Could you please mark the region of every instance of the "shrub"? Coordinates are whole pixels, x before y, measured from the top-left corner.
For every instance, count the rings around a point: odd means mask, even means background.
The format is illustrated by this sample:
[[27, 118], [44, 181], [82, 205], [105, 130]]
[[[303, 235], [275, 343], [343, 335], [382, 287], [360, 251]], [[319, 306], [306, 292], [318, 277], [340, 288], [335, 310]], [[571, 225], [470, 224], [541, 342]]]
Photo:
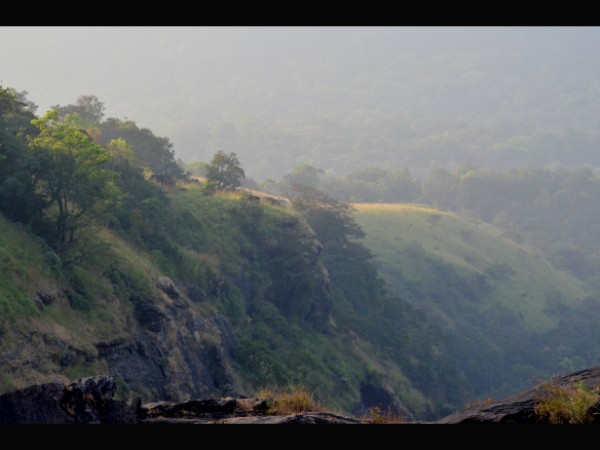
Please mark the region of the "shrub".
[[564, 386], [550, 384], [545, 387], [544, 397], [538, 404], [535, 409], [535, 413], [539, 420], [555, 424], [572, 424], [587, 423], [591, 421], [591, 417], [588, 413], [589, 409], [598, 402], [598, 387], [592, 388], [588, 387], [581, 381], [570, 385]]

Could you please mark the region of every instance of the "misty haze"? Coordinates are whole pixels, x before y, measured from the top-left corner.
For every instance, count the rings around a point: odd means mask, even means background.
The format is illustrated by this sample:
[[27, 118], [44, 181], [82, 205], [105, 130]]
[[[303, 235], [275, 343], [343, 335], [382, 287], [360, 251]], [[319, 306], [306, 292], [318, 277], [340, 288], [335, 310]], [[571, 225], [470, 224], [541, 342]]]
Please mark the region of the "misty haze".
[[0, 27], [0, 288], [0, 423], [174, 423], [383, 423], [479, 421], [565, 423], [596, 423], [600, 406], [600, 114], [600, 27]]

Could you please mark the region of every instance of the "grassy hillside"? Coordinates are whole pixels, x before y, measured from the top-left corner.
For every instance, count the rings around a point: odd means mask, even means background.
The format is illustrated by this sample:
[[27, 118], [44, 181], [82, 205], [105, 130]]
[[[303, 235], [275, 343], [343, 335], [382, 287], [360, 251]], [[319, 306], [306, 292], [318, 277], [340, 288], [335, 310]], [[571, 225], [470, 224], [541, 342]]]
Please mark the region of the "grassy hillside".
[[[592, 324], [598, 318], [594, 299], [590, 299], [582, 283], [565, 273], [557, 270], [530, 248], [518, 244], [503, 236], [500, 231], [482, 222], [470, 221], [451, 212], [414, 204], [355, 204], [357, 221], [366, 232], [365, 244], [375, 253], [380, 273], [394, 294], [418, 307], [443, 328], [446, 341], [466, 372], [478, 395], [505, 395], [530, 382], [532, 377], [542, 376], [594, 363], [595, 353], [592, 349], [599, 341]], [[563, 319], [566, 314], [586, 323], [578, 330], [568, 328]]]
[[[343, 292], [356, 290], [350, 281], [339, 287], [336, 267], [325, 267], [319, 257], [317, 236], [297, 213], [285, 208], [263, 204], [243, 195], [205, 195], [193, 183], [171, 189], [159, 221], [163, 234], [152, 234], [140, 225], [130, 231], [97, 227], [87, 238], [84, 262], [67, 269], [53, 250], [23, 227], [0, 218], [0, 392], [34, 383], [104, 373], [116, 375], [123, 394], [132, 391], [149, 400], [244, 394], [250, 395], [265, 387], [282, 389], [300, 383], [313, 391], [326, 408], [358, 414], [372, 405], [389, 404], [408, 417], [434, 417], [461, 405], [465, 397], [457, 371], [448, 364], [435, 330], [406, 304], [391, 304], [371, 286], [375, 280], [367, 273], [361, 283], [367, 298], [351, 299]], [[408, 326], [425, 336], [421, 346], [413, 346], [405, 332]], [[357, 300], [362, 308], [371, 309], [369, 323], [362, 320], [356, 311]], [[136, 237], [146, 230], [144, 243]]]

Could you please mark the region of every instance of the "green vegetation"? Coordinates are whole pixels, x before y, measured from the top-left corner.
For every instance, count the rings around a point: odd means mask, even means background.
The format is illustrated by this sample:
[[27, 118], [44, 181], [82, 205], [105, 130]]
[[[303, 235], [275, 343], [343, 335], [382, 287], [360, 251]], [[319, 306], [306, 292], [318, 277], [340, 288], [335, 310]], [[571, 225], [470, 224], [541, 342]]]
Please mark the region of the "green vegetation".
[[[583, 283], [556, 269], [530, 247], [516, 243], [488, 224], [462, 218], [450, 211], [410, 205], [350, 205], [309, 184], [326, 174], [305, 164], [280, 183], [291, 194], [291, 206], [254, 191], [238, 189], [244, 171], [235, 153], [218, 152], [206, 168], [208, 181], [189, 178], [174, 159], [171, 143], [128, 120], [103, 119], [103, 104], [91, 95], [35, 118], [22, 94], [2, 88], [0, 94], [0, 241], [0, 391], [36, 382], [102, 373], [117, 373], [121, 385], [149, 400], [252, 393], [262, 386], [305, 386], [283, 396], [276, 408], [291, 411], [314, 407], [312, 394], [324, 407], [360, 415], [374, 407], [372, 421], [387, 422], [413, 417], [427, 419], [448, 413], [474, 396], [507, 394], [526, 384], [530, 377], [593, 363], [596, 353], [600, 305]], [[462, 170], [461, 176], [438, 172], [432, 179], [442, 184], [419, 186], [408, 173], [366, 169], [348, 177], [356, 186], [394, 195], [423, 196], [461, 200], [452, 207], [472, 205], [475, 212], [484, 210], [475, 194], [488, 180], [473, 170]]]
[[106, 149], [94, 143], [87, 134], [76, 129], [77, 118], [68, 114], [63, 122], [58, 121], [58, 112], [51, 110], [42, 117], [31, 121], [41, 132], [28, 143], [34, 151], [33, 156], [40, 166], [39, 172], [34, 173], [36, 189], [43, 200], [45, 205], [44, 211], [52, 225], [54, 235], [47, 237], [60, 256], [64, 254], [67, 246], [74, 243], [81, 227], [104, 214], [117, 203], [120, 193], [115, 181], [118, 174], [104, 167], [111, 157]]
[[226, 154], [224, 151], [218, 151], [213, 157], [210, 163], [206, 168], [206, 177], [208, 181], [214, 183], [219, 190], [233, 190], [240, 186], [240, 180], [245, 177], [244, 171], [235, 153]]
[[[352, 323], [351, 303], [344, 299], [343, 291], [352, 291], [352, 285], [335, 288], [335, 299], [346, 303], [344, 312], [321, 316], [327, 311], [326, 273], [318, 260], [313, 236], [298, 215], [281, 208], [255, 204], [241, 195], [205, 196], [195, 184], [169, 194], [171, 220], [180, 233], [168, 236], [178, 258], [166, 258], [160, 249], [151, 250], [153, 241], [140, 247], [123, 231], [104, 230], [95, 237], [94, 250], [75, 270], [66, 271], [60, 265], [54, 269], [44, 258], [44, 246], [37, 249], [30, 235], [5, 221], [3, 226], [8, 230], [2, 236], [20, 246], [22, 252], [39, 262], [31, 266], [23, 259], [13, 262], [17, 270], [38, 268], [43, 271], [32, 284], [13, 278], [3, 286], [2, 298], [12, 309], [18, 305], [8, 291], [21, 289], [20, 301], [28, 306], [18, 313], [24, 331], [45, 330], [45, 342], [22, 340], [13, 321], [5, 315], [2, 323], [5, 332], [0, 354], [9, 354], [17, 344], [22, 348], [22, 358], [2, 367], [8, 386], [22, 386], [35, 381], [52, 379], [61, 373], [64, 378], [106, 371], [106, 362], [98, 355], [97, 344], [104, 342], [129, 342], [133, 337], [133, 324], [140, 320], [136, 313], [136, 299], [161, 298], [157, 285], [163, 273], [172, 276], [184, 295], [191, 317], [211, 317], [218, 313], [231, 320], [236, 339], [230, 364], [234, 375], [233, 392], [252, 392], [262, 385], [283, 386], [301, 383], [314, 392], [327, 408], [354, 413], [370, 371], [377, 371], [380, 379], [370, 381], [374, 385], [389, 384], [414, 414], [425, 417], [439, 413], [440, 404], [423, 393], [431, 383], [427, 380], [417, 380], [421, 388], [416, 390], [400, 361], [412, 361], [407, 367], [435, 367], [435, 363], [427, 360], [426, 340], [414, 351], [409, 341], [393, 350], [382, 348], [376, 339], [389, 333], [402, 321], [410, 322], [426, 336], [430, 332], [420, 317], [407, 315], [411, 309], [387, 310], [389, 323], [376, 332], [368, 324], [367, 319], [356, 322], [356, 332], [347, 329], [344, 323]], [[54, 293], [51, 305], [33, 307], [37, 292], [44, 294]], [[220, 346], [219, 334], [199, 337], [207, 348]], [[131, 389], [148, 397], [139, 380], [123, 379]], [[24, 364], [35, 359], [37, 368], [22, 372]], [[403, 335], [389, 334], [386, 338], [389, 343], [404, 339]], [[452, 398], [444, 402], [443, 412], [452, 409]], [[14, 251], [8, 241], [1, 244], [10, 254]], [[364, 310], [368, 309], [357, 296], [353, 301]], [[8, 269], [2, 269], [2, 276], [11, 277]], [[439, 381], [432, 385], [439, 392]], [[361, 282], [369, 282], [365, 274]], [[56, 279], [53, 269], [61, 275]]]
[[[567, 271], [587, 284], [596, 291], [600, 286], [600, 260], [596, 250], [600, 244], [598, 228], [600, 206], [599, 177], [591, 167], [581, 167], [569, 170], [561, 167], [550, 169], [516, 169], [501, 173], [475, 167], [471, 165], [464, 165], [452, 172], [442, 169], [433, 170], [427, 179], [420, 181], [412, 178], [408, 170], [398, 171], [369, 168], [358, 170], [345, 177], [336, 176], [307, 165], [301, 165], [277, 182], [272, 180], [262, 184], [265, 191], [291, 194], [290, 180], [297, 180], [318, 189], [339, 200], [358, 202], [398, 203], [403, 202], [421, 203], [452, 211], [464, 217], [480, 219], [503, 231], [507, 237], [541, 251], [547, 260], [558, 269]], [[430, 220], [435, 221], [437, 213], [433, 212]]]
[[[350, 207], [308, 187], [294, 199], [296, 210], [263, 202], [259, 197], [230, 190], [244, 173], [237, 159], [232, 163], [228, 191], [206, 195], [206, 186], [170, 170], [175, 163], [165, 141], [131, 123], [102, 118], [102, 104], [85, 97], [75, 106], [52, 111], [38, 120], [28, 116], [13, 91], [3, 90], [6, 113], [0, 117], [6, 138], [0, 170], [6, 183], [10, 167], [21, 164], [23, 171], [12, 184], [20, 189], [8, 191], [1, 212], [14, 221], [13, 196], [25, 192], [40, 203], [26, 215], [19, 212], [22, 226], [3, 220], [0, 306], [6, 311], [1, 320], [2, 389], [57, 377], [65, 378], [112, 371], [121, 375], [120, 383], [147, 399], [177, 399], [191, 395], [217, 395], [256, 391], [261, 386], [305, 385], [330, 408], [357, 413], [374, 404], [401, 405], [418, 417], [430, 417], [448, 411], [465, 399], [458, 372], [446, 357], [439, 335], [417, 312], [398, 299], [390, 299], [370, 260], [370, 253], [357, 241], [363, 234], [353, 220]], [[19, 125], [14, 133], [9, 126], [13, 117], [26, 116], [38, 129]], [[415, 330], [424, 338], [416, 345], [408, 338], [408, 329]]]
[[[442, 329], [449, 351], [467, 376], [475, 397], [507, 395], [527, 385], [532, 376], [548, 376], [559, 371], [575, 370], [595, 363], [595, 343], [599, 337], [594, 325], [598, 319], [596, 302], [582, 283], [568, 274], [557, 270], [538, 253], [505, 237], [496, 228], [476, 220], [467, 220], [452, 212], [421, 205], [403, 204], [355, 204], [357, 222], [366, 231], [365, 244], [376, 255], [379, 271], [393, 293], [421, 310]], [[565, 321], [576, 321], [578, 325], [566, 328]]]
[[535, 412], [538, 420], [545, 423], [558, 424], [575, 424], [590, 423], [593, 419], [590, 413], [590, 409], [598, 403], [598, 388], [590, 388], [582, 381], [565, 386], [550, 384], [544, 387], [544, 394], [542, 400], [536, 405]]

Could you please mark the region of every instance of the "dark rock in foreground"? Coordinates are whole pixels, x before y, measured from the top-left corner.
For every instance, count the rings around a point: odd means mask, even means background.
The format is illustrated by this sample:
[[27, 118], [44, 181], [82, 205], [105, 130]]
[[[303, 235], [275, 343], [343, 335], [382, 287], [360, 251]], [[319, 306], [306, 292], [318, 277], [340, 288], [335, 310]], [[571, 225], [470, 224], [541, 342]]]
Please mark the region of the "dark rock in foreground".
[[[230, 398], [191, 400], [179, 403], [169, 402], [155, 402], [142, 405], [139, 397], [131, 396], [125, 400], [115, 400], [116, 382], [109, 376], [96, 376], [77, 380], [67, 386], [61, 383], [46, 383], [7, 393], [0, 396], [0, 424], [113, 424], [117, 423], [130, 424], [141, 423], [164, 424], [361, 424], [361, 420], [323, 412], [308, 412], [286, 415], [270, 415], [268, 400], [255, 398], [241, 399]], [[471, 408], [452, 414], [436, 422], [440, 424], [483, 423], [534, 423], [539, 421], [534, 409], [544, 397], [547, 385], [566, 386], [581, 382], [591, 389], [600, 385], [600, 366], [555, 378], [504, 400], [484, 406]], [[594, 411], [600, 410], [600, 398], [588, 413], [595, 423], [599, 421]]]
[[324, 412], [309, 412], [289, 415], [261, 416], [235, 417], [219, 421], [214, 423], [229, 424], [306, 424], [310, 425], [317, 424], [359, 424], [362, 422], [359, 420]]
[[305, 424], [309, 425], [318, 424], [358, 424], [363, 423], [359, 420], [324, 412], [308, 412], [288, 415], [232, 416], [225, 418], [221, 418], [201, 416], [197, 417], [189, 416], [182, 418], [169, 418], [161, 417], [145, 419], [141, 423], [162, 424], [224, 424], [228, 425], [247, 424], [251, 425], [272, 424], [296, 424], [301, 425]]
[[361, 421], [329, 413], [312, 412], [288, 415], [268, 415], [268, 403], [266, 399], [235, 399], [231, 398], [194, 400], [179, 403], [167, 402], [158, 402], [142, 405], [139, 397], [132, 396], [125, 400], [115, 400], [116, 384], [110, 376], [96, 376], [77, 380], [66, 387], [63, 383], [50, 383], [37, 385], [0, 395], [0, 424], [128, 424], [143, 423], [166, 424], [353, 424]]
[[28, 388], [7, 393], [0, 396], [0, 423], [7, 424], [65, 424], [88, 423], [139, 423], [140, 417], [141, 399], [133, 396], [124, 401], [114, 400], [113, 396], [116, 391], [116, 384], [112, 378], [103, 376], [97, 376], [80, 379], [66, 386], [61, 383], [50, 383], [32, 386]]
[[600, 385], [600, 367], [591, 368], [563, 376], [557, 377], [536, 386], [528, 390], [489, 405], [464, 410], [450, 415], [438, 421], [437, 423], [446, 424], [477, 423], [534, 423], [538, 422], [535, 412], [535, 408], [545, 395], [545, 387], [550, 384], [561, 386], [566, 386], [582, 381], [589, 389]]
[[362, 423], [358, 420], [324, 412], [310, 412], [287, 415], [269, 415], [268, 410], [269, 405], [266, 399], [251, 398], [245, 399], [224, 398], [220, 399], [190, 400], [182, 403], [160, 402], [146, 404], [142, 406], [142, 423], [182, 424], [355, 424]]

